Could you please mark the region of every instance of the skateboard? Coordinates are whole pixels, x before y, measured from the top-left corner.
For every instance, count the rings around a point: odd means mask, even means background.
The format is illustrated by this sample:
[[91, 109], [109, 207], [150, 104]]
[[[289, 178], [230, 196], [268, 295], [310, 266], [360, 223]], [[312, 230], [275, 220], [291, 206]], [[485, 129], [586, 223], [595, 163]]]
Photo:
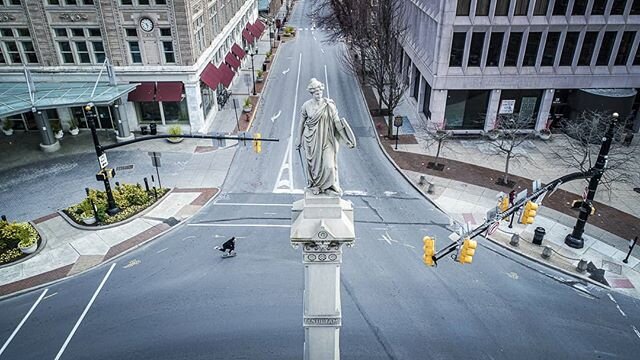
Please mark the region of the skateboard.
[[234, 257], [238, 254], [235, 252], [234, 252], [230, 254], [226, 253], [222, 255], [222, 258], [227, 258]]

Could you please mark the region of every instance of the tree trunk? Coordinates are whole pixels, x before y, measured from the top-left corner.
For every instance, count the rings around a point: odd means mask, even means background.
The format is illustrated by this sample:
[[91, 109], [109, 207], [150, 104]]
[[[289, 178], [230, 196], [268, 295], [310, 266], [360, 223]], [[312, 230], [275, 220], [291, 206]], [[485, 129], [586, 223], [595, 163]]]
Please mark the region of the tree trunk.
[[391, 111], [388, 116], [388, 132], [387, 137], [391, 139], [392, 137], [393, 139], [393, 115]]
[[505, 169], [504, 173], [503, 182], [504, 184], [508, 184], [509, 168], [511, 155], [510, 151], [507, 155]]
[[437, 152], [435, 160], [435, 164], [438, 164], [438, 160], [440, 155], [441, 147], [443, 139], [439, 139], [438, 141], [438, 145]]

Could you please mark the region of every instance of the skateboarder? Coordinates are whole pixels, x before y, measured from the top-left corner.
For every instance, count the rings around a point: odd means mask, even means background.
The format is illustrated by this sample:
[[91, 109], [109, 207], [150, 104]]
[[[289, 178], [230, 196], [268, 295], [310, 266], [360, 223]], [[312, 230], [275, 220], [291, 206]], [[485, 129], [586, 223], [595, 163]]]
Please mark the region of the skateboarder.
[[235, 254], [235, 237], [233, 237], [228, 240], [222, 244], [222, 247], [218, 246], [215, 246], [215, 250], [216, 249], [224, 253], [223, 256], [234, 256]]

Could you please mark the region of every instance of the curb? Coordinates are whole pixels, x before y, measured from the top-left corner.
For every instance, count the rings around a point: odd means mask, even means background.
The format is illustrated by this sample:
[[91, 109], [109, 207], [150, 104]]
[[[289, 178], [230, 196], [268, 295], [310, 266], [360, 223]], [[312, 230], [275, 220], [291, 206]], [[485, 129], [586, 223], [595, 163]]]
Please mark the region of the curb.
[[[266, 90], [271, 76], [266, 76], [264, 83], [262, 90], [258, 95], [258, 100], [257, 98], [256, 106], [250, 119], [246, 129], [247, 133], [251, 128], [256, 117], [262, 101], [262, 97]], [[280, 48], [282, 46], [282, 42], [278, 47], [275, 48], [275, 52], [272, 52], [272, 56], [271, 63], [273, 64], [275, 61]], [[270, 75], [271, 71], [270, 70], [269, 75]]]
[[[81, 275], [87, 272], [104, 266], [109, 263], [115, 263], [117, 259], [139, 248], [148, 244], [157, 238], [166, 234], [183, 225], [203, 208], [208, 205], [214, 200], [216, 199], [221, 192], [219, 188], [215, 188], [216, 192], [208, 201], [203, 204], [199, 210], [190, 216], [179, 221], [176, 225], [172, 226], [165, 230], [117, 254], [112, 256], [93, 266], [71, 275], [67, 276], [63, 276], [57, 279], [45, 283], [22, 289], [16, 291], [5, 295], [0, 295], [0, 301], [17, 296], [46, 287], [53, 285], [64, 280], [73, 278]], [[29, 278], [18, 280], [19, 281], [29, 279]], [[74, 267], [72, 266], [76, 263], [67, 266]], [[55, 269], [50, 270], [51, 271], [55, 271]], [[13, 283], [8, 283], [8, 285]]]

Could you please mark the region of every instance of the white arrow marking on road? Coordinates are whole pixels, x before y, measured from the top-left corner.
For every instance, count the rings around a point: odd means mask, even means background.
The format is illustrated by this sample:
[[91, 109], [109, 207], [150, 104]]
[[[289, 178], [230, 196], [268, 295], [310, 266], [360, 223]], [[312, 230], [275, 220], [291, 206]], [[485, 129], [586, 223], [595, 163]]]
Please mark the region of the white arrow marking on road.
[[0, 350], [0, 355], [3, 353], [9, 344], [26, 321], [39, 303], [41, 302], [48, 291], [48, 289], [44, 289], [44, 290], [37, 300], [32, 306], [22, 320], [14, 330], [12, 334], [10, 336], [6, 341], [3, 346]]
[[48, 295], [43, 298], [43, 300], [49, 299], [50, 298], [58, 294], [59, 293], [55, 292], [53, 293]]
[[633, 324], [632, 327], [635, 333], [638, 337], [639, 339], [640, 337], [640, 331], [638, 331], [638, 330]]
[[279, 110], [277, 114], [271, 117], [271, 121], [274, 122], [275, 122], [276, 119], [281, 115], [281, 111]]
[[385, 196], [389, 197], [397, 194], [397, 192], [387, 191], [385, 191], [384, 194]]
[[291, 70], [288, 68], [281, 73], [286, 74]]
[[185, 238], [181, 240], [184, 241], [188, 239], [195, 238], [195, 236], [187, 236], [189, 237], [185, 237]]

